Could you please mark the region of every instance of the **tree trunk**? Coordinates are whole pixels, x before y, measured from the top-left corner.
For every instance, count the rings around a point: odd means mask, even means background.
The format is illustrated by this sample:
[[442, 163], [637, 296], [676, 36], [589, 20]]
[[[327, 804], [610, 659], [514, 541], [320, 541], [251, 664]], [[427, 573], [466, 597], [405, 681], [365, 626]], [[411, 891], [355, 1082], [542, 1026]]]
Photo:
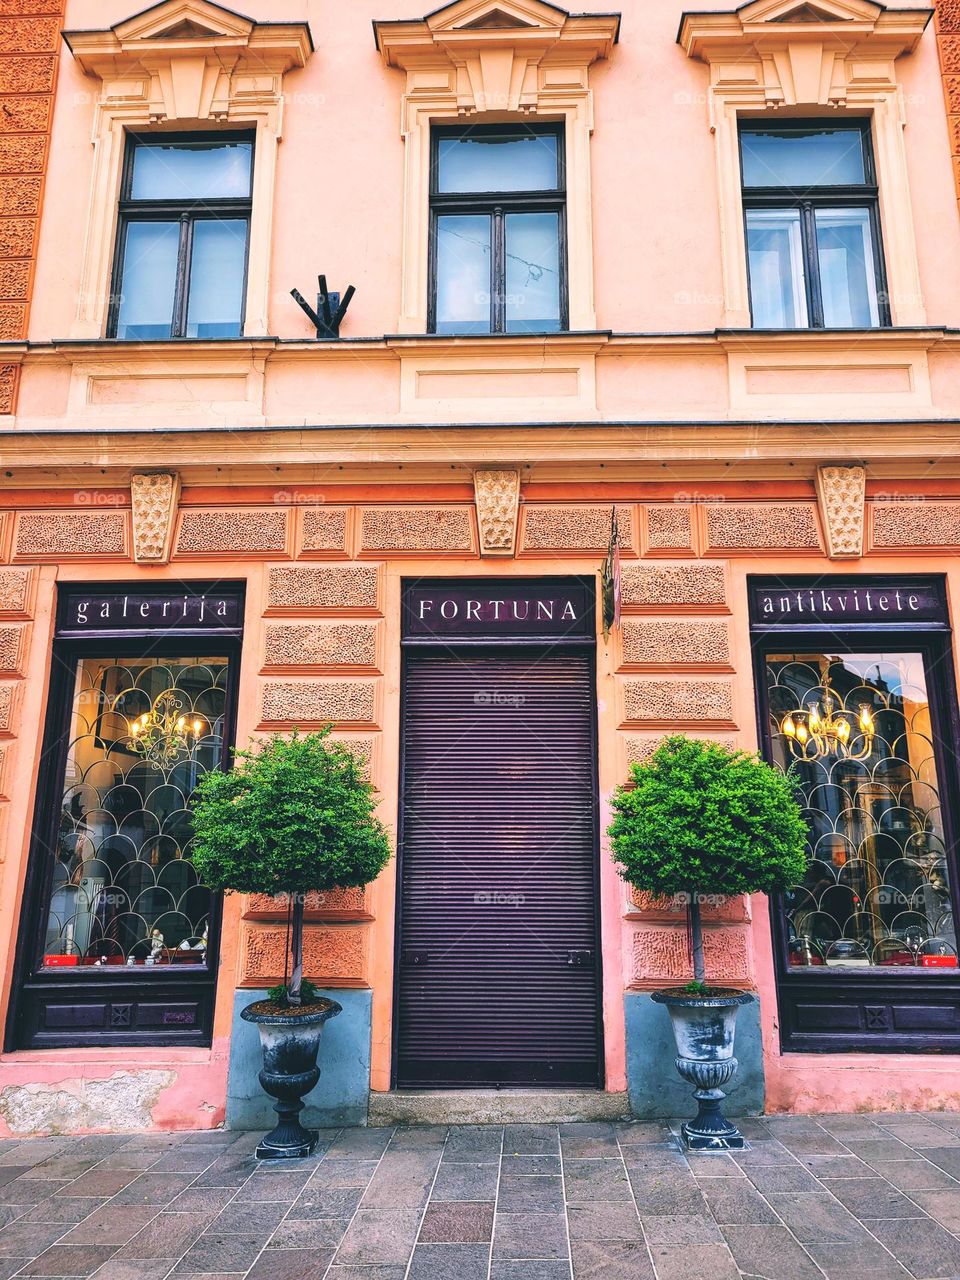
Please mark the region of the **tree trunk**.
[[699, 896], [696, 891], [692, 891], [689, 896], [688, 909], [691, 933], [694, 974], [695, 980], [700, 983], [705, 983], [705, 970], [703, 944], [703, 936]]
[[295, 892], [292, 913], [291, 948], [293, 965], [290, 983], [288, 990], [288, 997], [290, 1005], [301, 1005], [301, 988], [303, 972], [303, 933], [304, 895], [299, 892]]

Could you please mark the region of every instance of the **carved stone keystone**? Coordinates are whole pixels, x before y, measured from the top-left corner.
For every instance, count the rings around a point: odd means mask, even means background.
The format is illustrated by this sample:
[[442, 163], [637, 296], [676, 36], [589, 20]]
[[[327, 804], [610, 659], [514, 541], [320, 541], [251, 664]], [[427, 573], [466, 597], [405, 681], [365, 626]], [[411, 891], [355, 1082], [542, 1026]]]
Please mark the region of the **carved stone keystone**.
[[480, 551], [482, 556], [510, 556], [515, 553], [520, 489], [520, 472], [514, 469], [480, 470], [474, 472], [475, 499], [480, 537]]
[[819, 509], [827, 543], [828, 556], [832, 559], [859, 558], [863, 553], [865, 486], [865, 468], [861, 466], [822, 465], [816, 469], [816, 486]]
[[134, 561], [139, 564], [161, 565], [169, 562], [173, 529], [180, 492], [180, 478], [177, 472], [160, 471], [147, 473], [134, 473], [131, 477], [131, 494]]

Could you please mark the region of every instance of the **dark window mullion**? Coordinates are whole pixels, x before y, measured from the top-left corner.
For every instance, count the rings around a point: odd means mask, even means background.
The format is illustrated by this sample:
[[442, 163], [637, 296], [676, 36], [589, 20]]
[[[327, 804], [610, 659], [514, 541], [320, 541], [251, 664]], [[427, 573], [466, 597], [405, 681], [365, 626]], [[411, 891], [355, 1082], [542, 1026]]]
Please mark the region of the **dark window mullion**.
[[493, 209], [492, 222], [491, 266], [491, 331], [495, 333], [504, 333], [506, 328], [505, 309], [506, 269], [505, 228], [502, 208], [498, 206]]
[[808, 313], [809, 327], [824, 328], [823, 309], [816, 235], [816, 224], [814, 202], [810, 200], [804, 200], [800, 202], [801, 224], [801, 239], [803, 251], [803, 261]]
[[189, 264], [192, 245], [193, 219], [185, 212], [180, 219], [180, 230], [171, 337], [183, 337], [186, 330], [186, 317], [189, 287]]

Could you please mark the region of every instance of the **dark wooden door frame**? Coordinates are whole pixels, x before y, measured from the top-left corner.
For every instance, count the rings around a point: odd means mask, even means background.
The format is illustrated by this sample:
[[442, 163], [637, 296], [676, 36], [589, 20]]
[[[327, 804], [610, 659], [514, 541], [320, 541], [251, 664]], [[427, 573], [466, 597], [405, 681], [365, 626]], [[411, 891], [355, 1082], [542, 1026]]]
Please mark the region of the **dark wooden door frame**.
[[[4, 1052], [26, 1047], [20, 1043], [21, 1021], [29, 990], [36, 989], [69, 996], [92, 990], [94, 982], [55, 971], [47, 975], [38, 969], [45, 897], [54, 869], [47, 856], [59, 821], [62, 784], [69, 745], [73, 706], [72, 694], [79, 660], [84, 657], [226, 656], [228, 667], [221, 764], [227, 767], [236, 727], [242, 631], [227, 628], [213, 635], [174, 629], [159, 634], [102, 631], [85, 638], [54, 639], [40, 763], [37, 776], [26, 873], [21, 901], [12, 983], [4, 1037]], [[219, 894], [212, 895], [207, 952], [209, 973], [201, 978], [195, 973], [147, 973], [139, 969], [134, 980], [124, 966], [97, 971], [95, 987], [120, 999], [133, 999], [146, 982], [157, 995], [183, 1000], [187, 987], [202, 985], [210, 987], [209, 1011], [195, 1037], [173, 1032], [103, 1032], [97, 1036], [96, 1045], [150, 1047], [210, 1043], [221, 933], [222, 901]], [[50, 1038], [43, 1047], [89, 1046], [92, 1042], [68, 1035]], [[201, 590], [209, 584], [188, 582], [191, 592]], [[110, 584], [111, 589], [121, 589], [123, 584]], [[130, 589], [144, 591], [144, 583]]]
[[[763, 758], [771, 760], [766, 660], [770, 651], [855, 653], [877, 651], [922, 653], [930, 708], [935, 760], [942, 792], [941, 802], [954, 922], [960, 920], [960, 806], [960, 774], [946, 743], [945, 735], [960, 743], [960, 728], [951, 630], [945, 625], [927, 623], [906, 628], [902, 623], [832, 630], [812, 627], [754, 629], [751, 638], [758, 738]], [[929, 971], [921, 977], [905, 971], [865, 976], [836, 972], [826, 976], [815, 975], [788, 965], [787, 934], [783, 895], [773, 895], [770, 904], [781, 1052], [839, 1052], [914, 1053], [960, 1051], [960, 1034], [938, 1036], [925, 1031], [910, 1034], [881, 1029], [870, 1035], [798, 1032], [793, 1028], [791, 998], [828, 1002], [868, 1000], [880, 1006], [889, 1001], [925, 1003], [938, 998], [960, 1003], [960, 970]], [[910, 577], [898, 574], [897, 578], [909, 583]], [[876, 579], [863, 578], [865, 587]]]

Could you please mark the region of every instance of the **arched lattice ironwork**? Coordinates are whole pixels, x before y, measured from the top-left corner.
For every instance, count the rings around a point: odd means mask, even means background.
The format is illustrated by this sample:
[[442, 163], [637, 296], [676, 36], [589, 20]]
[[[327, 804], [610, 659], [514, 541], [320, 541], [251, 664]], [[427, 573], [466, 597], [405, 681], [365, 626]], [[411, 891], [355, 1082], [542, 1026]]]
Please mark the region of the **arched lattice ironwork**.
[[[807, 871], [786, 896], [790, 965], [861, 966], [956, 967], [957, 950], [950, 891], [950, 872], [941, 813], [941, 792], [932, 738], [930, 709], [922, 657], [918, 652], [836, 656], [821, 654], [770, 655], [767, 659], [767, 680], [773, 760], [783, 769], [791, 768], [800, 782], [809, 834]], [[848, 718], [852, 751], [829, 739], [798, 741], [795, 725], [832, 699], [835, 716]], [[871, 733], [861, 733], [865, 714]]]
[[[56, 842], [44, 948], [44, 967], [60, 966], [205, 964], [212, 891], [200, 883], [189, 854], [192, 835], [189, 801], [200, 775], [221, 762], [226, 702], [227, 658], [175, 659], [83, 658], [78, 666], [60, 822]], [[145, 750], [144, 736], [151, 734], [150, 749]]]

